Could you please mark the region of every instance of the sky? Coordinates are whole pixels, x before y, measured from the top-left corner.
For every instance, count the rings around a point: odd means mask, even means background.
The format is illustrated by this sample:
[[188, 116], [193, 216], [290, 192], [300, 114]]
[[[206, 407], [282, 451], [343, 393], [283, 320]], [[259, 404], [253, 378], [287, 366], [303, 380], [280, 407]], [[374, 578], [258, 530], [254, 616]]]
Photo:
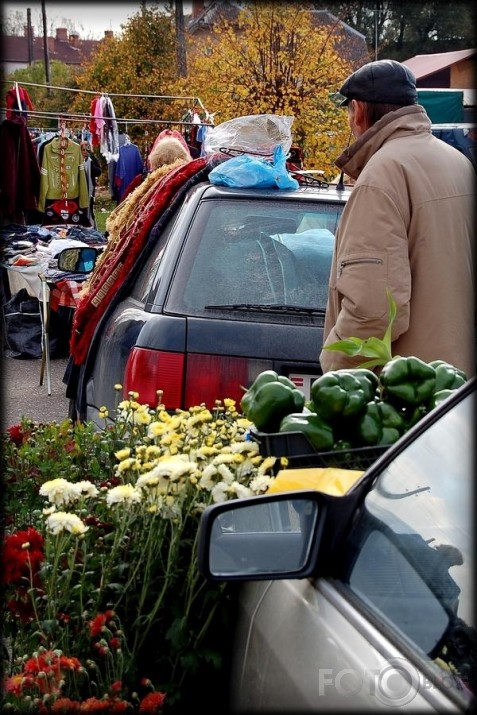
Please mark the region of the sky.
[[[69, 20], [68, 29], [74, 29], [84, 39], [103, 39], [105, 30], [111, 30], [116, 34], [121, 32], [121, 24], [127, 23], [128, 19], [140, 10], [140, 1], [134, 2], [124, 2], [120, 0], [113, 2], [59, 2], [45, 0], [45, 6], [48, 32], [53, 22], [55, 27], [65, 27], [65, 20]], [[19, 2], [15, 1], [2, 2], [2, 14], [5, 19], [17, 12], [21, 12], [25, 19], [26, 24], [27, 8], [31, 9], [32, 24], [34, 28], [42, 28], [42, 5], [41, 0], [30, 0], [30, 2]], [[184, 13], [190, 12], [190, 2], [183, 2]], [[146, 1], [146, 7], [155, 6], [160, 3]], [[74, 22], [74, 27], [69, 24]]]

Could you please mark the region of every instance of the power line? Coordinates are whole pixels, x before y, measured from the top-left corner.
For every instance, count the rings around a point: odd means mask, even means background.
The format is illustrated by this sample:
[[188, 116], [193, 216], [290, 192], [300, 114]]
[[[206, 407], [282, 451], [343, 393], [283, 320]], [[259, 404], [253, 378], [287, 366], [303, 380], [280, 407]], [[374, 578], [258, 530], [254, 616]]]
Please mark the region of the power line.
[[[131, 94], [129, 93], [116, 93], [106, 92], [102, 90], [90, 90], [56, 86], [45, 84], [20, 81], [16, 82], [21, 85], [50, 89], [54, 89], [72, 92], [97, 95], [99, 94], [112, 97], [126, 97], [143, 98], [169, 100], [183, 100], [192, 101], [200, 105], [200, 106], [205, 112], [205, 108], [200, 98], [192, 96], [160, 95]], [[7, 84], [11, 84], [15, 81], [1, 79], [0, 81]]]

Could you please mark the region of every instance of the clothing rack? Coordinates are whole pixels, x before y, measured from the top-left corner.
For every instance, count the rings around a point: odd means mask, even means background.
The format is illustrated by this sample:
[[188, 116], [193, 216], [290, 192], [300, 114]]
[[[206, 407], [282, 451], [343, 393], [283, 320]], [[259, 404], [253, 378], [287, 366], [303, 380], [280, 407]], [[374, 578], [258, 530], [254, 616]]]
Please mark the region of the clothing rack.
[[[120, 118], [116, 117], [115, 120], [117, 123], [152, 124], [168, 124], [190, 126], [199, 126], [203, 124], [205, 126], [213, 126], [206, 122], [190, 122], [179, 120], [165, 120], [134, 118]], [[67, 121], [83, 122], [90, 119], [90, 115], [69, 113], [47, 112], [43, 112], [35, 110], [27, 110], [28, 117], [34, 117], [52, 119], [59, 119], [60, 116]], [[0, 108], [0, 112], [5, 112], [7, 108]], [[96, 117], [98, 118], [111, 119], [110, 117]], [[21, 114], [20, 110], [17, 111]], [[10, 110], [14, 111], [18, 110]]]
[[[98, 95], [103, 95], [113, 97], [124, 97], [145, 98], [167, 100], [175, 101], [176, 100], [180, 100], [192, 102], [199, 105], [206, 114], [208, 113], [199, 97], [190, 96], [162, 95], [154, 95], [123, 93], [118, 93], [106, 92], [102, 90], [89, 90], [56, 86], [37, 83], [19, 81], [19, 85], [38, 87], [48, 89], [54, 89], [76, 93], [80, 93]], [[7, 80], [1, 79], [0, 81], [6, 84], [12, 84], [12, 80]]]

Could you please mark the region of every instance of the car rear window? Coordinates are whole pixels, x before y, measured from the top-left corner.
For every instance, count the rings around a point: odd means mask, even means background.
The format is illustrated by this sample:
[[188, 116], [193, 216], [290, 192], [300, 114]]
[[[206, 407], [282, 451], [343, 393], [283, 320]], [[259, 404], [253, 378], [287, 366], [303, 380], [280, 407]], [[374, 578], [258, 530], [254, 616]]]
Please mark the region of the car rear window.
[[225, 200], [203, 201], [190, 230], [179, 268], [180, 280], [177, 275], [166, 305], [168, 309], [192, 315], [210, 314], [213, 306], [242, 304], [291, 306], [309, 308], [326, 308], [329, 275], [336, 229], [344, 204], [293, 201]]

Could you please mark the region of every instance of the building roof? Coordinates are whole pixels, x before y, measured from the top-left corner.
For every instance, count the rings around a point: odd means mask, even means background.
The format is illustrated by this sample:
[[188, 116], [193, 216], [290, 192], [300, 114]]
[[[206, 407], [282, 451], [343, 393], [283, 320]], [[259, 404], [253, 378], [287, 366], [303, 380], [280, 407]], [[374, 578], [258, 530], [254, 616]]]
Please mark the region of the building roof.
[[403, 62], [414, 74], [417, 80], [421, 79], [454, 65], [477, 54], [477, 49], [463, 50], [433, 54], [417, 55]]
[[[75, 36], [71, 36], [71, 39], [48, 38], [49, 60], [57, 60], [70, 65], [78, 65], [88, 59], [101, 42], [97, 40], [82, 40]], [[25, 36], [2, 36], [2, 61], [12, 63], [28, 63], [29, 59], [28, 38]], [[44, 60], [44, 46], [43, 37], [34, 37], [32, 45], [32, 61]]]
[[[310, 10], [311, 18], [316, 25], [338, 26], [344, 33], [344, 38], [338, 42], [338, 46], [351, 61], [358, 66], [369, 60], [365, 36], [342, 21], [327, 10]], [[202, 28], [207, 29], [220, 19], [227, 19], [230, 23], [236, 19], [243, 8], [244, 3], [237, 0], [211, 0], [206, 6], [204, 2], [193, 3], [193, 13], [188, 22], [187, 27], [188, 34], [193, 34]]]

